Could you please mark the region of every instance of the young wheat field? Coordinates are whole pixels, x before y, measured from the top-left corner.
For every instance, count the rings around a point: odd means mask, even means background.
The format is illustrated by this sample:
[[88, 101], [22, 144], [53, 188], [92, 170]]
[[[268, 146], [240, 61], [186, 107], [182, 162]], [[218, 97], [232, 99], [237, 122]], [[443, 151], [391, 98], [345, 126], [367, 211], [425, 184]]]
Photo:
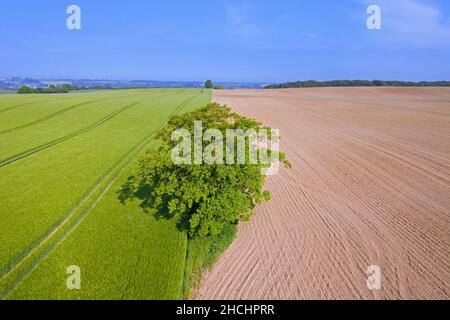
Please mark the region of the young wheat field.
[[[156, 220], [152, 212], [144, 212], [137, 203], [120, 203], [117, 191], [133, 172], [136, 161], [154, 142], [155, 133], [171, 115], [204, 106], [211, 100], [211, 92], [207, 90], [185, 89], [136, 89], [132, 90], [113, 90], [85, 93], [64, 94], [0, 95], [0, 299], [178, 299], [182, 297], [187, 243], [186, 234], [178, 230], [174, 220]], [[81, 271], [81, 290], [69, 290], [67, 284], [68, 266], [78, 266]]]

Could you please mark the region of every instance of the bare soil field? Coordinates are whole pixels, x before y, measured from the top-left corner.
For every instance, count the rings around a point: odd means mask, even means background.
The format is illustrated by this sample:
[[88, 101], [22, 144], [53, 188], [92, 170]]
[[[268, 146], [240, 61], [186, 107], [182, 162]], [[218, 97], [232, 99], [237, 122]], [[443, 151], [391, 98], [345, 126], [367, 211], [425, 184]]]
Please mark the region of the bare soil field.
[[[290, 170], [281, 170], [279, 174], [268, 178], [266, 187], [272, 191], [272, 200], [258, 208], [256, 216], [249, 222], [240, 225], [237, 239], [211, 271], [206, 275], [196, 297], [205, 299], [450, 299], [450, 88], [318, 88], [310, 89], [216, 91], [213, 100], [230, 106], [235, 111], [254, 118], [280, 130], [282, 139], [281, 147], [294, 167]], [[367, 268], [371, 265], [380, 265], [382, 273], [382, 289], [373, 291], [367, 288]]]

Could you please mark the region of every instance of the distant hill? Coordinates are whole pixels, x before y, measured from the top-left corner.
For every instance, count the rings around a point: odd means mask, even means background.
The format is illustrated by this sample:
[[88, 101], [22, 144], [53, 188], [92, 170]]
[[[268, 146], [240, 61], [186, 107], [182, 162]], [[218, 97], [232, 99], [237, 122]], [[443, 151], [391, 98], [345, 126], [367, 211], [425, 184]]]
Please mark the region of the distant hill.
[[[0, 89], [18, 89], [24, 86], [35, 89], [46, 89], [52, 86], [60, 87], [66, 85], [70, 85], [76, 87], [105, 87], [117, 89], [130, 88], [204, 88], [204, 82], [188, 81], [164, 81], [142, 80], [128, 80], [86, 79], [37, 79], [14, 77], [10, 78], [0, 77]], [[259, 83], [255, 83], [215, 82], [216, 85], [225, 89], [259, 89], [263, 88], [265, 84]]]
[[412, 86], [417, 87], [450, 87], [450, 81], [444, 81], [428, 82], [424, 81], [420, 82], [394, 81], [372, 80], [343, 80], [321, 81], [307, 80], [309, 81], [302, 81], [290, 82], [279, 84], [274, 84], [263, 87], [266, 89], [296, 88], [328, 87], [408, 87]]

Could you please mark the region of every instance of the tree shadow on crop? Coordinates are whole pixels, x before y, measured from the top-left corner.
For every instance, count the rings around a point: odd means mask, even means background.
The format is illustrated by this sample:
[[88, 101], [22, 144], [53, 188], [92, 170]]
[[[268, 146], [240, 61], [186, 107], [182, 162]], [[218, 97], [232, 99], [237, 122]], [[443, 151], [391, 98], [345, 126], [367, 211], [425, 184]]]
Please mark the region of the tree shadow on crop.
[[[163, 220], [168, 220], [177, 218], [175, 214], [170, 214], [168, 209], [169, 197], [164, 198], [162, 204], [157, 204], [152, 196], [154, 189], [152, 185], [143, 181], [136, 182], [136, 177], [130, 176], [117, 192], [118, 198], [122, 205], [126, 205], [133, 201], [138, 201], [140, 208], [147, 214], [152, 214], [156, 221]], [[187, 230], [188, 222], [188, 215], [183, 215], [182, 217], [178, 217], [177, 228], [181, 231]]]

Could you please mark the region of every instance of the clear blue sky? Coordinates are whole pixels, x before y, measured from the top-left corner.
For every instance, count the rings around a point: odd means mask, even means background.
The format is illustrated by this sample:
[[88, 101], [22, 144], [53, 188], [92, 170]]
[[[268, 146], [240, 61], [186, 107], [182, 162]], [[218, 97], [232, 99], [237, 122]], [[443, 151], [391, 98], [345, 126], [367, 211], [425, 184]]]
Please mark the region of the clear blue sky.
[[[16, 76], [64, 78], [175, 80], [200, 80], [276, 82], [311, 79], [323, 80], [336, 79], [450, 80], [450, 0], [253, 0], [182, 0], [94, 0], [39, 0], [15, 1], [3, 0], [0, 9], [0, 76]], [[366, 28], [366, 10], [369, 4], [378, 4], [382, 10], [382, 30], [372, 31]], [[66, 28], [66, 8], [73, 3], [81, 7], [82, 14], [82, 29], [71, 31]]]

